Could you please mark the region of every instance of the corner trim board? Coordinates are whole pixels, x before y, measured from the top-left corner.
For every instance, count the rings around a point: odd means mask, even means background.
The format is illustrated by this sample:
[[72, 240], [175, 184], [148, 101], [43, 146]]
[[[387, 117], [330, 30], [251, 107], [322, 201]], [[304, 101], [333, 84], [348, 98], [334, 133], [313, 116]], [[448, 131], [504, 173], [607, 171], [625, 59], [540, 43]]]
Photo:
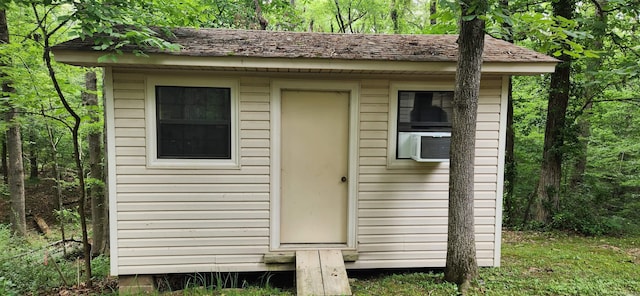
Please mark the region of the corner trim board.
[[115, 276], [119, 275], [118, 264], [118, 234], [117, 232], [118, 218], [116, 183], [116, 165], [115, 130], [113, 77], [112, 67], [105, 67], [103, 79], [104, 97], [104, 112], [106, 135], [107, 141], [106, 141], [107, 169], [107, 187], [108, 193], [109, 215], [110, 247], [110, 275]]
[[504, 181], [505, 156], [506, 146], [507, 113], [508, 107], [508, 88], [509, 76], [503, 76], [502, 81], [500, 116], [498, 155], [497, 185], [496, 190], [496, 207], [495, 228], [494, 237], [495, 235], [494, 250], [494, 260], [493, 267], [500, 267], [501, 255], [501, 242], [502, 220], [503, 203]]

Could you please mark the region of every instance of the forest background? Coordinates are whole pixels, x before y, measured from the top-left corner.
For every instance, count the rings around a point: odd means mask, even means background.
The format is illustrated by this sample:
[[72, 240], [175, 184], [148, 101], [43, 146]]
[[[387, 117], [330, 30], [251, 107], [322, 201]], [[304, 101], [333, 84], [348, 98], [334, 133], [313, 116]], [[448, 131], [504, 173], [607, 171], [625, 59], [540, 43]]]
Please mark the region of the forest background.
[[[1, 188], [0, 223], [9, 224], [15, 218], [10, 209], [11, 200], [26, 200], [25, 222], [31, 223], [41, 218], [48, 224], [65, 226], [64, 222], [88, 214], [93, 223], [86, 227], [97, 254], [108, 253], [103, 171], [101, 69], [88, 69], [59, 64], [49, 59], [51, 46], [73, 38], [105, 34], [112, 37], [95, 44], [97, 49], [117, 49], [128, 42], [172, 49], [172, 45], [157, 38], [146, 26], [179, 26], [372, 34], [456, 34], [459, 30], [459, 4], [452, 0], [182, 0], [101, 0], [69, 1], [14, 0], [0, 3], [8, 35], [0, 45], [0, 78], [3, 84], [2, 101], [2, 170], [4, 182]], [[488, 34], [562, 59], [567, 74], [564, 84], [551, 84], [552, 75], [514, 77], [509, 104], [504, 206], [504, 226], [516, 229], [562, 229], [589, 235], [622, 235], [640, 232], [640, 84], [640, 41], [637, 37], [640, 26], [640, 0], [545, 1], [493, 0], [486, 18]], [[566, 87], [565, 96], [553, 94], [559, 87]], [[18, 183], [25, 178], [26, 196]], [[131, 30], [124, 32], [115, 29], [126, 24]]]

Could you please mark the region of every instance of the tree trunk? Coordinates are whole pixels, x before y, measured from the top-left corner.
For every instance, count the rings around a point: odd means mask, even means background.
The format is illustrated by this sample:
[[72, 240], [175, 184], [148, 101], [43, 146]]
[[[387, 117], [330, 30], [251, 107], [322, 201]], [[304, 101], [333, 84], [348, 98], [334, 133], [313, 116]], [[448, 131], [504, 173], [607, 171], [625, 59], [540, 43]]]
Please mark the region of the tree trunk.
[[514, 207], [515, 203], [514, 201], [515, 197], [514, 192], [517, 175], [517, 170], [515, 154], [515, 132], [513, 126], [513, 115], [514, 109], [513, 105], [512, 84], [512, 77], [509, 77], [508, 81], [507, 120], [505, 154], [504, 188], [504, 207], [505, 219], [504, 221], [505, 225], [513, 226], [515, 223], [514, 218], [516, 215], [516, 211]]
[[[24, 192], [24, 176], [22, 156], [22, 145], [20, 129], [20, 125], [17, 120], [18, 110], [12, 104], [10, 99], [5, 102], [7, 110], [4, 117], [8, 127], [6, 134], [7, 149], [8, 154], [7, 173], [11, 203], [10, 212], [10, 220], [13, 232], [19, 235], [26, 235], [25, 193]], [[0, 43], [8, 44], [10, 40], [5, 10], [0, 10]], [[8, 80], [6, 74], [0, 72], [0, 78], [2, 81], [2, 97], [6, 96], [10, 93], [14, 93], [15, 91]]]
[[[592, 106], [593, 99], [600, 94], [601, 88], [597, 84], [586, 87], [584, 93], [586, 101], [582, 113], [578, 119], [579, 134], [578, 141], [578, 148], [579, 150], [574, 163], [572, 173], [570, 180], [570, 187], [573, 192], [577, 192], [584, 179], [584, 174], [586, 170], [587, 164], [588, 143], [590, 135], [591, 124], [590, 119], [590, 110]], [[596, 20], [593, 24], [592, 34], [594, 38], [591, 44], [590, 49], [597, 51], [603, 51], [603, 39], [606, 33], [607, 23], [607, 12], [602, 8], [607, 6], [608, 0], [592, 0], [598, 3], [595, 9], [595, 16]], [[597, 81], [595, 74], [600, 70], [603, 60], [602, 56], [594, 59], [589, 59], [586, 64], [586, 81]]]
[[259, 0], [254, 0], [254, 2], [256, 17], [260, 25], [261, 30], [266, 30], [266, 29], [268, 25], [268, 21], [263, 17], [260, 2]]
[[[505, 154], [504, 189], [504, 221], [505, 225], [513, 225], [514, 223], [515, 212], [514, 205], [514, 191], [517, 174], [516, 168], [515, 151], [515, 135], [513, 127], [513, 105], [512, 82], [512, 77], [508, 77], [507, 94], [507, 117]], [[506, 32], [507, 32], [502, 39], [513, 44], [512, 31], [512, 26], [507, 22], [503, 22], [501, 25]], [[500, 0], [500, 5], [502, 9], [506, 14], [510, 15], [509, 10], [509, 0]]]
[[[540, 178], [535, 191], [531, 198], [533, 198], [529, 215], [532, 220], [545, 225], [550, 222], [554, 212], [559, 208], [559, 201], [562, 172], [562, 165], [566, 112], [568, 104], [570, 88], [571, 56], [563, 54], [559, 57], [561, 61], [555, 68], [555, 72], [551, 74], [550, 89], [544, 142]], [[572, 19], [575, 4], [573, 0], [559, 0], [552, 3], [554, 15], [563, 17], [567, 19]], [[564, 44], [564, 49], [569, 50], [568, 45]]]
[[[104, 224], [107, 223], [106, 198], [104, 188], [104, 179], [103, 168], [101, 164], [102, 155], [101, 144], [101, 133], [99, 129], [92, 128], [88, 135], [90, 176], [94, 181], [90, 183], [88, 190], [88, 195], [91, 201], [92, 226], [93, 232], [92, 257], [103, 254], [107, 251], [108, 239], [108, 232], [105, 232]], [[91, 123], [99, 122], [99, 116], [95, 113], [98, 112], [97, 83], [96, 74], [94, 71], [90, 71], [85, 74], [85, 85], [86, 91], [82, 93], [83, 104], [87, 106], [90, 113]]]
[[437, 12], [437, 0], [431, 0], [430, 3], [430, 15], [429, 13], [430, 23], [432, 25], [436, 25], [436, 20], [434, 16]]
[[39, 174], [38, 170], [37, 153], [37, 148], [36, 137], [35, 130], [34, 132], [33, 130], [29, 132], [29, 163], [30, 167], [29, 174], [29, 178], [33, 180], [38, 178]]
[[51, 81], [58, 96], [65, 109], [74, 119], [74, 124], [71, 129], [72, 135], [73, 152], [74, 160], [78, 174], [78, 178], [80, 190], [80, 196], [78, 206], [78, 210], [80, 218], [83, 246], [85, 274], [85, 282], [88, 288], [92, 288], [91, 247], [88, 238], [87, 223], [85, 207], [86, 195], [86, 186], [81, 159], [79, 137], [79, 130], [81, 122], [81, 117], [75, 112], [66, 99], [58, 81], [51, 60], [51, 48], [50, 43], [51, 33], [47, 31], [42, 22], [38, 22], [38, 26], [42, 33], [44, 46], [43, 58], [45, 62]]
[[[61, 177], [58, 158], [58, 152], [57, 148], [58, 142], [54, 136], [54, 132], [49, 124], [47, 122], [46, 127], [51, 148], [51, 152], [53, 164], [52, 166], [56, 184], [57, 206], [60, 213], [64, 210], [63, 197]], [[61, 240], [65, 241], [66, 237], [65, 230], [65, 219], [60, 219], [59, 223], [61, 234]], [[63, 253], [66, 257], [67, 251], [66, 244], [63, 244]], [[44, 107], [41, 112], [44, 116]]]
[[459, 52], [455, 83], [453, 107], [449, 181], [448, 234], [447, 251], [445, 273], [445, 280], [457, 284], [461, 293], [465, 293], [470, 284], [478, 275], [478, 269], [476, 255], [474, 224], [474, 168], [476, 124], [482, 60], [484, 45], [484, 33], [485, 23], [479, 16], [485, 14], [488, 3], [484, 0], [461, 1], [462, 19], [466, 16], [477, 15], [474, 19], [462, 21], [458, 40]]
[[7, 159], [8, 155], [6, 137], [6, 132], [2, 140], [2, 162], [1, 164], [2, 166], [3, 180], [5, 184], [8, 184], [8, 166]]
[[339, 29], [339, 33], [346, 33], [346, 27], [345, 22], [343, 18], [339, 2], [338, 0], [334, 0], [334, 3], [336, 8], [336, 12], [335, 16]]
[[399, 34], [399, 22], [398, 17], [399, 12], [398, 11], [398, 7], [397, 0], [392, 0], [391, 3], [390, 16], [392, 23], [393, 29], [393, 33], [395, 34]]

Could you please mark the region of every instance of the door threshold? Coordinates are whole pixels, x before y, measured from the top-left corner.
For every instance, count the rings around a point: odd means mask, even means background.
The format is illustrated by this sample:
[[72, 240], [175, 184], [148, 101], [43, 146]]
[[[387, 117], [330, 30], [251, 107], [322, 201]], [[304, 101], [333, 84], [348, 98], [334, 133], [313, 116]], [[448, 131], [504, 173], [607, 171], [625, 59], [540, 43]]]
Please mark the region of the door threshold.
[[[266, 264], [282, 264], [295, 263], [295, 257], [296, 251], [292, 250], [288, 250], [286, 251], [277, 251], [265, 253], [263, 257], [263, 262]], [[359, 258], [359, 253], [355, 250], [342, 250], [342, 255], [344, 262], [356, 262]]]
[[345, 243], [328, 244], [306, 243], [293, 243], [289, 244], [281, 244], [279, 248], [279, 249], [284, 250], [298, 250], [311, 249], [315, 250], [326, 249], [350, 249], [348, 245]]

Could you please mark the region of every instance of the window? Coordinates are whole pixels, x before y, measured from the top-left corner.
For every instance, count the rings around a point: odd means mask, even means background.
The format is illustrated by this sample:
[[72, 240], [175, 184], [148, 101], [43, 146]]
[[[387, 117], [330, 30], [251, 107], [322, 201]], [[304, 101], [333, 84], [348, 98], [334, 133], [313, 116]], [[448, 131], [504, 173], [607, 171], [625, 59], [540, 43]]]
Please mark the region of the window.
[[[443, 140], [450, 135], [453, 110], [453, 80], [435, 79], [434, 80], [407, 82], [391, 82], [389, 92], [389, 111], [387, 153], [387, 168], [392, 169], [415, 168], [423, 168], [425, 164], [412, 158], [412, 154], [416, 153], [416, 135], [421, 134], [425, 136], [442, 137]], [[442, 164], [447, 162], [437, 162]]]
[[146, 136], [147, 166], [154, 168], [209, 169], [239, 169], [238, 118], [238, 101], [237, 97], [238, 83], [236, 79], [222, 79], [218, 77], [205, 75], [197, 76], [186, 75], [161, 74], [157, 75], [149, 75], [146, 80]]
[[447, 131], [451, 131], [451, 121], [453, 92], [449, 91], [398, 91], [398, 104], [397, 127], [397, 132], [420, 132]]
[[181, 158], [194, 159], [231, 159], [231, 88], [167, 86], [156, 86], [157, 150], [157, 157], [161, 159]]

